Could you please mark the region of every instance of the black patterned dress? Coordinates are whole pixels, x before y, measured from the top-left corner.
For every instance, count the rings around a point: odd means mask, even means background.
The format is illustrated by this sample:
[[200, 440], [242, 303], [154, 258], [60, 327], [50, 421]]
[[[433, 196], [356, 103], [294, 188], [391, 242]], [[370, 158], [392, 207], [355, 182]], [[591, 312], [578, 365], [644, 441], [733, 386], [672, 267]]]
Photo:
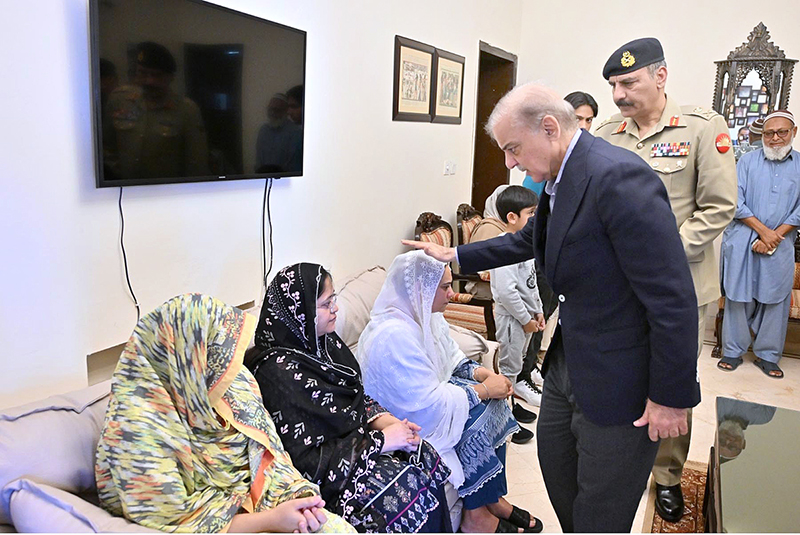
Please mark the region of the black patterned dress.
[[444, 487], [449, 471], [434, 448], [425, 441], [415, 453], [398, 451], [381, 455], [384, 439], [383, 432], [370, 429], [369, 423], [388, 411], [364, 394], [359, 365], [352, 353], [335, 333], [316, 337], [316, 299], [321, 281], [321, 267], [314, 264], [299, 264], [282, 269], [269, 286], [256, 333], [256, 347], [248, 353], [246, 362], [259, 383], [266, 407], [272, 416], [281, 439], [295, 466], [310, 480], [319, 485], [327, 508], [341, 515], [358, 530], [364, 532], [440, 532], [451, 531]]

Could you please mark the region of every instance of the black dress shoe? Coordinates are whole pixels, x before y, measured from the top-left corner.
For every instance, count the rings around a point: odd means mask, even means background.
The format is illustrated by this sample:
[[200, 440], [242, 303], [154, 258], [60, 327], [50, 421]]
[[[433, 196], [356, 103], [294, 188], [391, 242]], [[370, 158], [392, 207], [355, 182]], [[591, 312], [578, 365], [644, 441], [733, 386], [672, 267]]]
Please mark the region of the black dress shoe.
[[520, 426], [520, 430], [512, 435], [512, 442], [516, 444], [524, 444], [528, 442], [533, 438], [534, 434], [533, 432], [525, 428]]
[[535, 413], [526, 409], [512, 400], [513, 407], [512, 412], [513, 415], [516, 420], [521, 423], [531, 423], [536, 420], [537, 416]]
[[656, 510], [661, 518], [669, 522], [678, 522], [684, 514], [684, 501], [680, 484], [672, 486], [667, 486], [656, 484]]

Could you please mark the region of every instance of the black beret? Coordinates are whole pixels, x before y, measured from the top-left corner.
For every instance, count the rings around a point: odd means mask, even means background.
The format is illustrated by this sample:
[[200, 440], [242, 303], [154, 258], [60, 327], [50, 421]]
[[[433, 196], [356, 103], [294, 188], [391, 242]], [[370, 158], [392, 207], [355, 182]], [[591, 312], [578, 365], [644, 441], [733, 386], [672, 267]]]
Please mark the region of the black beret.
[[607, 80], [612, 76], [624, 74], [632, 72], [644, 67], [664, 60], [663, 48], [657, 38], [640, 38], [624, 45], [614, 52], [607, 61], [603, 69], [603, 77]]
[[142, 42], [137, 47], [137, 52], [136, 60], [138, 64], [148, 68], [158, 69], [170, 74], [176, 71], [177, 66], [174, 58], [167, 48], [160, 44], [152, 42]]

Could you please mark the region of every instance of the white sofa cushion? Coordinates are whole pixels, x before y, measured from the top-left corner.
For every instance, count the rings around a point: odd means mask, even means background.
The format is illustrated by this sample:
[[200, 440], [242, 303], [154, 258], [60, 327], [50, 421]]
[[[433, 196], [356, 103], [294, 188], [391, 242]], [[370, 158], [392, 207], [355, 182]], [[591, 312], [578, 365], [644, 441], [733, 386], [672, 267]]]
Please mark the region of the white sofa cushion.
[[[39, 483], [44, 483], [71, 493], [96, 492], [94, 472], [95, 450], [102, 427], [110, 391], [110, 380], [66, 395], [53, 396], [43, 400], [18, 407], [3, 410], [0, 414], [0, 491], [16, 480], [24, 477]], [[10, 494], [2, 492], [0, 496], [0, 524], [9, 524], [11, 520], [9, 509]]]
[[117, 517], [75, 495], [48, 485], [36, 483], [27, 479], [19, 479], [2, 489], [4, 494], [9, 493], [10, 512], [15, 528], [20, 532], [58, 532], [81, 533], [123, 532], [141, 532], [154, 533], [155, 531]]
[[334, 281], [337, 289], [339, 312], [337, 313], [336, 332], [355, 355], [359, 337], [369, 321], [372, 307], [381, 289], [386, 277], [386, 270], [381, 266], [374, 266], [355, 275], [340, 281]]

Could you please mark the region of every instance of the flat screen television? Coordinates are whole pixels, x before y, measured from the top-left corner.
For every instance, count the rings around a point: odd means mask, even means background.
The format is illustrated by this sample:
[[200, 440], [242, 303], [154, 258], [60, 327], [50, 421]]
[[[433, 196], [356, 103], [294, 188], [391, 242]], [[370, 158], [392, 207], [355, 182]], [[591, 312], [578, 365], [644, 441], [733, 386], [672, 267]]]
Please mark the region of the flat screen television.
[[305, 80], [306, 32], [199, 0], [90, 0], [90, 36], [97, 187], [110, 187], [255, 178], [301, 176], [303, 169], [304, 124], [303, 109]]

